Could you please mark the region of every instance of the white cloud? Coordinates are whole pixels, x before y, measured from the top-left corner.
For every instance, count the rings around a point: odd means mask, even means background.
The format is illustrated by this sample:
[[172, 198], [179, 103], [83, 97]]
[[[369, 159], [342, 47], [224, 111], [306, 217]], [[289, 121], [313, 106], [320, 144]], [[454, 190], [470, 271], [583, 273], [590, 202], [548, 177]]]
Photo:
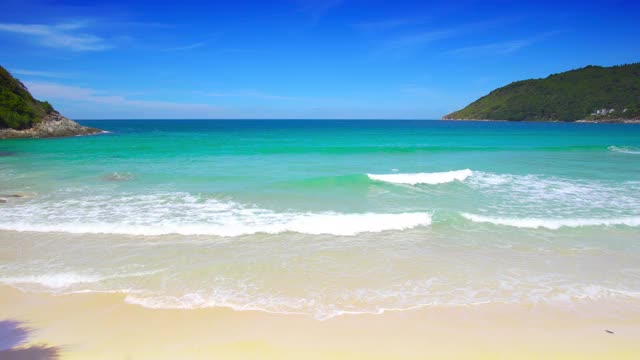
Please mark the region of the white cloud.
[[452, 37], [457, 35], [461, 32], [457, 29], [446, 29], [442, 30], [438, 30], [422, 32], [403, 36], [392, 39], [386, 42], [385, 47], [387, 50], [400, 49], [405, 49], [417, 47], [436, 41]]
[[461, 48], [450, 51], [449, 54], [460, 56], [477, 56], [482, 55], [505, 54], [510, 54], [533, 43], [532, 41], [525, 39], [517, 40], [503, 42], [499, 42]]
[[418, 18], [400, 18], [366, 22], [357, 23], [352, 25], [355, 29], [364, 32], [371, 33], [394, 30], [394, 29], [422, 24], [428, 21], [430, 19], [426, 17], [422, 17]]
[[[133, 99], [129, 96], [114, 95], [93, 89], [50, 82], [28, 81], [24, 83], [36, 98], [50, 101], [55, 108], [65, 115], [77, 119], [238, 119], [359, 119], [435, 118], [434, 109], [412, 106], [396, 106], [378, 103], [372, 106], [374, 100], [357, 100], [350, 98], [324, 99], [292, 98], [249, 90], [235, 91], [223, 93], [209, 93], [199, 92], [198, 95], [208, 95], [213, 97], [250, 96], [266, 99], [300, 99], [305, 101], [270, 101], [262, 105], [220, 106], [204, 103], [185, 103], [143, 100]], [[412, 94], [414, 99], [429, 93], [425, 89], [410, 86], [405, 89], [405, 94]]]
[[34, 70], [18, 69], [12, 69], [11, 72], [14, 75], [32, 76], [37, 77], [61, 78], [66, 78], [71, 77], [67, 74], [57, 72], [41, 71]]
[[195, 43], [187, 45], [175, 47], [167, 48], [162, 51], [182, 51], [194, 49], [202, 47], [207, 44], [205, 43], [207, 42], [197, 42], [199, 43]]
[[100, 37], [92, 34], [77, 31], [86, 27], [86, 23], [80, 22], [74, 23], [64, 23], [52, 25], [40, 24], [26, 24], [0, 23], [0, 32], [7, 32], [26, 36], [31, 38], [40, 46], [65, 49], [73, 51], [97, 51], [106, 50], [113, 47]]
[[505, 55], [513, 53], [526, 47], [543, 40], [553, 35], [560, 33], [560, 31], [551, 31], [553, 32], [548, 32], [532, 37], [507, 41], [479, 45], [460, 48], [448, 52], [448, 54], [456, 56], [473, 56], [496, 55]]
[[388, 38], [382, 44], [381, 51], [386, 52], [405, 53], [417, 50], [431, 43], [438, 41], [467, 35], [486, 30], [492, 27], [496, 26], [505, 22], [503, 19], [492, 20], [465, 24], [459, 26], [418, 31], [403, 34]]
[[343, 0], [295, 0], [299, 5], [299, 10], [309, 15], [312, 19], [312, 23], [317, 23], [333, 9], [343, 4]]
[[233, 90], [235, 91], [215, 92], [204, 92], [200, 94], [212, 97], [237, 97], [256, 98], [261, 99], [284, 100], [303, 100], [303, 98], [271, 94], [263, 92], [256, 90]]
[[78, 108], [78, 104], [82, 103], [85, 107], [88, 105], [92, 107], [93, 113], [102, 109], [105, 117], [109, 117], [111, 113], [126, 112], [131, 113], [132, 109], [136, 114], [154, 114], [154, 116], [165, 114], [169, 117], [184, 116], [215, 116], [221, 112], [224, 108], [207, 104], [200, 104], [154, 101], [130, 99], [123, 96], [115, 95], [107, 95], [93, 89], [46, 82], [37, 82], [29, 81], [24, 83], [32, 94], [37, 98], [45, 100], [58, 100], [71, 102], [75, 104], [74, 108]]

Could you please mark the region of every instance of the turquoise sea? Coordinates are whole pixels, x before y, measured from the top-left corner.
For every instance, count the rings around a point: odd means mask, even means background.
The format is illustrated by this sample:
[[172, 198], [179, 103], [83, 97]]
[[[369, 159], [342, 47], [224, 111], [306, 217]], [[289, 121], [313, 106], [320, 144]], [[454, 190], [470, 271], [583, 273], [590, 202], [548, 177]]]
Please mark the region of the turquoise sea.
[[347, 313], [374, 313], [428, 306], [468, 305], [481, 303], [570, 304], [606, 300], [637, 304], [640, 299], [640, 126], [620, 124], [418, 121], [163, 120], [80, 121], [109, 132], [97, 136], [0, 142], [0, 198], [7, 201], [0, 204], [0, 282], [25, 290], [61, 294], [80, 292], [124, 292], [128, 302], [152, 308], [194, 308], [218, 306], [283, 313], [303, 313], [321, 320]]

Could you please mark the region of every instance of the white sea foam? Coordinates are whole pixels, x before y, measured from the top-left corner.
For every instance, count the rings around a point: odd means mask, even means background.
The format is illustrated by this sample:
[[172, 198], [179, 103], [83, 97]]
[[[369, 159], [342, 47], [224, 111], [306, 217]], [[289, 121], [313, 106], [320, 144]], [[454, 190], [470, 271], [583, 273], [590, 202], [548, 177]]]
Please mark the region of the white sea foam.
[[431, 185], [447, 183], [455, 181], [463, 181], [474, 174], [470, 169], [463, 169], [465, 170], [460, 170], [444, 172], [422, 173], [409, 173], [387, 174], [366, 174], [372, 180], [387, 182], [391, 183], [415, 185], [420, 184], [429, 184]]
[[621, 225], [635, 227], [640, 225], [640, 217], [636, 217], [604, 218], [600, 219], [594, 218], [570, 219], [524, 218], [516, 218], [492, 217], [466, 213], [461, 213], [463, 217], [474, 222], [491, 223], [497, 225], [503, 225], [522, 228], [544, 228], [556, 230], [562, 227], [604, 226], [612, 226]]
[[474, 172], [473, 176], [466, 180], [465, 184], [475, 191], [479, 200], [476, 208], [482, 209], [484, 213], [497, 218], [562, 218], [569, 214], [570, 218], [583, 219], [600, 219], [625, 218], [631, 216], [638, 216], [637, 210], [640, 206], [640, 182], [628, 181], [617, 181], [593, 179], [576, 179], [534, 174], [521, 175]]
[[118, 274], [104, 275], [91, 274], [85, 273], [67, 272], [33, 275], [18, 276], [4, 277], [0, 277], [0, 283], [10, 285], [36, 285], [51, 289], [62, 289], [77, 285], [94, 284], [106, 280], [121, 278], [141, 277], [151, 275], [157, 273], [157, 271], [150, 271], [146, 272], [142, 272]]
[[40, 275], [21, 276], [13, 277], [6, 277], [0, 278], [0, 283], [11, 285], [28, 284], [37, 284], [51, 289], [64, 288], [75, 284], [86, 283], [94, 283], [104, 279], [101, 276], [84, 274], [79, 274], [71, 272], [63, 273]]
[[183, 193], [168, 193], [151, 195], [94, 196], [54, 201], [47, 199], [38, 199], [13, 206], [0, 208], [0, 230], [82, 233], [104, 233], [142, 235], [162, 235], [169, 234], [235, 236], [259, 233], [273, 234], [291, 232], [350, 236], [365, 232], [380, 232], [390, 230], [402, 230], [431, 224], [431, 213], [396, 213], [276, 212], [271, 210], [245, 206], [229, 201], [206, 199]]
[[610, 146], [609, 145], [608, 150], [615, 152], [630, 154], [640, 154], [640, 148], [629, 146]]
[[[369, 314], [376, 315], [393, 311], [406, 311], [434, 305], [445, 305], [454, 306], [463, 304], [438, 304], [430, 302], [396, 307], [372, 306], [359, 308], [352, 306], [341, 307], [334, 304], [323, 305], [312, 299], [292, 299], [273, 297], [268, 297], [246, 303], [235, 303], [223, 298], [208, 298], [196, 293], [192, 293], [180, 297], [170, 296], [146, 297], [134, 294], [126, 295], [125, 302], [152, 309], [194, 309], [220, 307], [227, 308], [237, 311], [257, 311], [285, 315], [309, 315], [320, 321], [327, 320], [344, 315], [352, 315]], [[402, 298], [402, 294], [395, 294], [394, 298]]]
[[[494, 303], [525, 304], [563, 304], [568, 305], [588, 301], [623, 299], [637, 300], [640, 296], [640, 292], [593, 284], [541, 284], [536, 286], [532, 283], [527, 285], [518, 280], [504, 280], [498, 288], [493, 283], [486, 288], [480, 283], [475, 286], [467, 284], [464, 288], [436, 289], [432, 288], [433, 280], [392, 289], [367, 289], [347, 290], [329, 300], [315, 297], [290, 297], [271, 294], [252, 295], [240, 290], [218, 289], [212, 292], [198, 291], [178, 296], [163, 295], [140, 292], [128, 293], [125, 299], [127, 303], [153, 309], [194, 309], [219, 307], [232, 309], [236, 311], [260, 311], [269, 313], [310, 315], [318, 320], [326, 320], [344, 315], [375, 314], [397, 311], [405, 311], [434, 306], [470, 306]], [[504, 288], [512, 289], [505, 293]]]
[[[464, 306], [495, 303], [532, 304], [540, 303], [570, 305], [587, 301], [612, 300], [616, 299], [637, 301], [640, 297], [633, 277], [621, 277], [618, 269], [611, 269], [611, 276], [604, 278], [593, 278], [572, 272], [573, 267], [557, 268], [558, 272], [537, 273], [526, 266], [498, 268], [496, 273], [467, 277], [462, 273], [454, 273], [443, 270], [435, 277], [400, 281], [382, 277], [376, 285], [361, 288], [351, 282], [336, 281], [335, 275], [329, 274], [319, 283], [294, 282], [282, 287], [266, 286], [260, 273], [251, 274], [251, 279], [235, 278], [222, 281], [216, 277], [194, 279], [192, 270], [167, 272], [168, 277], [155, 278], [152, 282], [146, 275], [133, 273], [109, 276], [89, 275], [85, 273], [64, 273], [6, 278], [0, 278], [1, 282], [18, 288], [59, 294], [92, 293], [124, 293], [126, 302], [153, 309], [175, 309], [230, 308], [237, 311], [258, 311], [282, 314], [301, 314], [324, 320], [346, 314], [379, 314], [389, 311], [404, 311], [431, 306]], [[130, 281], [132, 276], [144, 276], [140, 281]], [[332, 284], [328, 289], [324, 286], [328, 283]]]
[[[640, 292], [622, 287], [583, 283], [568, 283], [559, 279], [548, 283], [543, 277], [540, 284], [534, 282], [535, 278], [529, 279], [505, 279], [498, 281], [480, 282], [442, 288], [444, 282], [431, 280], [405, 283], [398, 287], [374, 289], [343, 289], [340, 293], [319, 295], [311, 293], [301, 296], [289, 296], [277, 293], [253, 292], [240, 286], [236, 288], [218, 288], [211, 290], [200, 289], [178, 295], [168, 295], [169, 289], [160, 292], [141, 289], [119, 288], [104, 288], [90, 289], [87, 281], [65, 282], [47, 282], [43, 284], [52, 292], [59, 294], [94, 293], [126, 293], [125, 302], [151, 309], [177, 309], [228, 308], [238, 311], [258, 311], [285, 315], [294, 314], [307, 315], [319, 320], [326, 320], [348, 314], [380, 314], [392, 311], [405, 311], [434, 306], [469, 306], [494, 303], [527, 304], [562, 304], [569, 305], [587, 301], [611, 300], [615, 299], [635, 301], [640, 298]], [[64, 289], [72, 285], [86, 286], [86, 289]]]

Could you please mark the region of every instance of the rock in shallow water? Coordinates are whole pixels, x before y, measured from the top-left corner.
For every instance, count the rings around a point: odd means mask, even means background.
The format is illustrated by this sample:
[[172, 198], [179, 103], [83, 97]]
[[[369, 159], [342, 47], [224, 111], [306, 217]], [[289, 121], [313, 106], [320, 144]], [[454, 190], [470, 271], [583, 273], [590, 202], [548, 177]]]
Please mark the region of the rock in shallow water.
[[125, 172], [124, 173], [114, 172], [114, 173], [104, 176], [103, 179], [109, 181], [124, 181], [129, 180], [133, 178], [133, 174]]

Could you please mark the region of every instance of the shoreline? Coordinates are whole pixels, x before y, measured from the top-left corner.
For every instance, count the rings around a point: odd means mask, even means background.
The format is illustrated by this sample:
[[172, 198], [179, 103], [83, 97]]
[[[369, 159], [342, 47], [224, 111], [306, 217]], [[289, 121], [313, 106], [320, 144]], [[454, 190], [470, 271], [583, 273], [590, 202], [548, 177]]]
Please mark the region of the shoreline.
[[450, 121], [456, 121], [479, 122], [519, 122], [542, 123], [587, 123], [610, 124], [640, 124], [640, 119], [615, 119], [593, 120], [589, 119], [569, 120], [508, 120], [486, 119], [462, 119], [444, 118], [444, 117], [439, 120]]
[[221, 358], [228, 359], [389, 359], [418, 359], [422, 358], [473, 359], [515, 358], [526, 359], [549, 358], [578, 359], [634, 359], [640, 348], [636, 341], [640, 334], [640, 314], [632, 312], [630, 316], [620, 317], [624, 309], [604, 303], [587, 305], [588, 315], [546, 306], [532, 306], [509, 304], [491, 304], [468, 307], [438, 307], [371, 315], [345, 315], [322, 322], [303, 315], [286, 315], [216, 308], [187, 310], [179, 309], [150, 309], [125, 303], [123, 294], [90, 293], [63, 295], [24, 292], [7, 286], [0, 286], [0, 320], [13, 320], [21, 322], [34, 330], [24, 347], [39, 345], [53, 346], [60, 349], [60, 359], [174, 359], [178, 358], [201, 359]]

